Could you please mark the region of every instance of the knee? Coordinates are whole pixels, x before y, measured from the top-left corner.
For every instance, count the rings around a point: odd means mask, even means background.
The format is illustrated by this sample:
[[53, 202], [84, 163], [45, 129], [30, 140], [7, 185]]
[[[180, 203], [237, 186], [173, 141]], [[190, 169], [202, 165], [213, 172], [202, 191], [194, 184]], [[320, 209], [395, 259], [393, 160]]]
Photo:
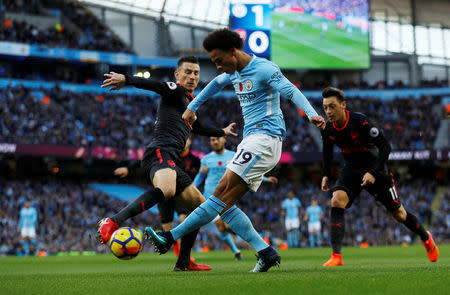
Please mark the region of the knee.
[[332, 207], [345, 208], [347, 205], [349, 201], [349, 199], [347, 193], [343, 191], [337, 191], [333, 193], [333, 196], [331, 202]]
[[392, 216], [398, 221], [400, 222], [404, 222], [405, 221], [407, 216], [407, 212], [403, 209], [402, 211], [402, 208], [400, 208], [395, 211], [391, 212]]
[[158, 186], [158, 187], [163, 193], [166, 200], [171, 198], [175, 195], [176, 191], [176, 188], [171, 186]]

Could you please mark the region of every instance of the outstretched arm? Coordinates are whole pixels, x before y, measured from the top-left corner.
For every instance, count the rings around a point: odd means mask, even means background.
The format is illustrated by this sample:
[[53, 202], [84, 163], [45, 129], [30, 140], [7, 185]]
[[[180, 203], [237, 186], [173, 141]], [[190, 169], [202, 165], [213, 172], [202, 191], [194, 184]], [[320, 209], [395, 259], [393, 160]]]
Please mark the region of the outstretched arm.
[[128, 85], [138, 88], [153, 91], [157, 93], [162, 95], [165, 91], [169, 90], [173, 90], [177, 88], [177, 84], [173, 82], [161, 82], [148, 79], [140, 77], [125, 75], [113, 72], [108, 73], [104, 74], [105, 78], [101, 87], [104, 88], [111, 86], [110, 90], [120, 90], [123, 86]]
[[315, 124], [318, 128], [322, 129], [325, 124], [325, 120], [320, 116], [317, 113], [306, 98], [300, 91], [297, 87], [296, 87], [283, 75], [279, 69], [274, 68], [270, 68], [271, 75], [268, 80], [269, 85], [276, 90], [278, 90], [282, 96], [286, 97], [292, 101], [300, 109], [307, 115], [311, 123]]
[[192, 130], [193, 132], [200, 135], [216, 137], [229, 136], [227, 135], [237, 136], [237, 134], [236, 133], [232, 131], [236, 123], [232, 123], [230, 124], [226, 127], [222, 129], [211, 127], [202, 124], [198, 121], [193, 122]]
[[182, 117], [186, 124], [192, 128], [195, 120], [197, 119], [195, 113], [201, 105], [211, 97], [220, 91], [224, 87], [231, 82], [228, 75], [224, 73], [218, 76], [209, 83], [196, 97], [188, 106], [186, 110], [183, 114]]

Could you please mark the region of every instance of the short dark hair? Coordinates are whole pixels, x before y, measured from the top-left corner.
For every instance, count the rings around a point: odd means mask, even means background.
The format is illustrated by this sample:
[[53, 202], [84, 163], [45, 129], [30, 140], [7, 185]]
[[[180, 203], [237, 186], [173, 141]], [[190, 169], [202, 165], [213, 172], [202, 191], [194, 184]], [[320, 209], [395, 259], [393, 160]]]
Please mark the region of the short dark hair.
[[199, 64], [197, 57], [193, 56], [183, 56], [178, 60], [177, 64], [177, 68], [179, 68], [181, 67], [183, 63], [187, 62], [190, 63]]
[[337, 98], [340, 102], [345, 101], [345, 97], [343, 91], [337, 88], [332, 87], [328, 87], [323, 90], [322, 95], [323, 98], [327, 98], [333, 96], [337, 97]]
[[215, 49], [228, 50], [235, 48], [241, 50], [243, 47], [243, 41], [238, 33], [227, 28], [218, 29], [208, 34], [208, 36], [204, 39], [203, 44], [204, 49], [209, 52]]

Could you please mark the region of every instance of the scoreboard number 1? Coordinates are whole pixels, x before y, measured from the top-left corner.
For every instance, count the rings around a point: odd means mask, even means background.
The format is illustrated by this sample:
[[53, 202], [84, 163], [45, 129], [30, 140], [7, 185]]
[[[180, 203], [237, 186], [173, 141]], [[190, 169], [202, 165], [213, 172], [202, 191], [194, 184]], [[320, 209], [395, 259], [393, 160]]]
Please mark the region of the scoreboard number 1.
[[263, 25], [264, 16], [263, 15], [263, 6], [261, 5], [256, 5], [251, 8], [252, 12], [254, 12], [255, 16], [255, 25], [259, 27], [262, 27]]

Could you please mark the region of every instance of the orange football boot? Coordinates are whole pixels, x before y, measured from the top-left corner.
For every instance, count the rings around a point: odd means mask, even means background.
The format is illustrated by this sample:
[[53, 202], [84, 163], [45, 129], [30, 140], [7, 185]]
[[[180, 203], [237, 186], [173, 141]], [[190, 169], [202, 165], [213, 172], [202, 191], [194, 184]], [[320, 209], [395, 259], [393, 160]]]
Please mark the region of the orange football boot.
[[342, 254], [339, 254], [332, 252], [332, 256], [327, 262], [323, 264], [324, 267], [335, 266], [342, 266], [344, 265], [342, 257]]
[[429, 237], [427, 241], [423, 242], [423, 244], [426, 250], [427, 254], [428, 257], [431, 262], [435, 262], [438, 260], [439, 256], [439, 250], [437, 246], [432, 237], [431, 233], [428, 230], [427, 232]]
[[203, 264], [197, 264], [193, 262], [191, 262], [187, 269], [189, 271], [207, 271], [211, 270], [211, 267], [209, 265]]

